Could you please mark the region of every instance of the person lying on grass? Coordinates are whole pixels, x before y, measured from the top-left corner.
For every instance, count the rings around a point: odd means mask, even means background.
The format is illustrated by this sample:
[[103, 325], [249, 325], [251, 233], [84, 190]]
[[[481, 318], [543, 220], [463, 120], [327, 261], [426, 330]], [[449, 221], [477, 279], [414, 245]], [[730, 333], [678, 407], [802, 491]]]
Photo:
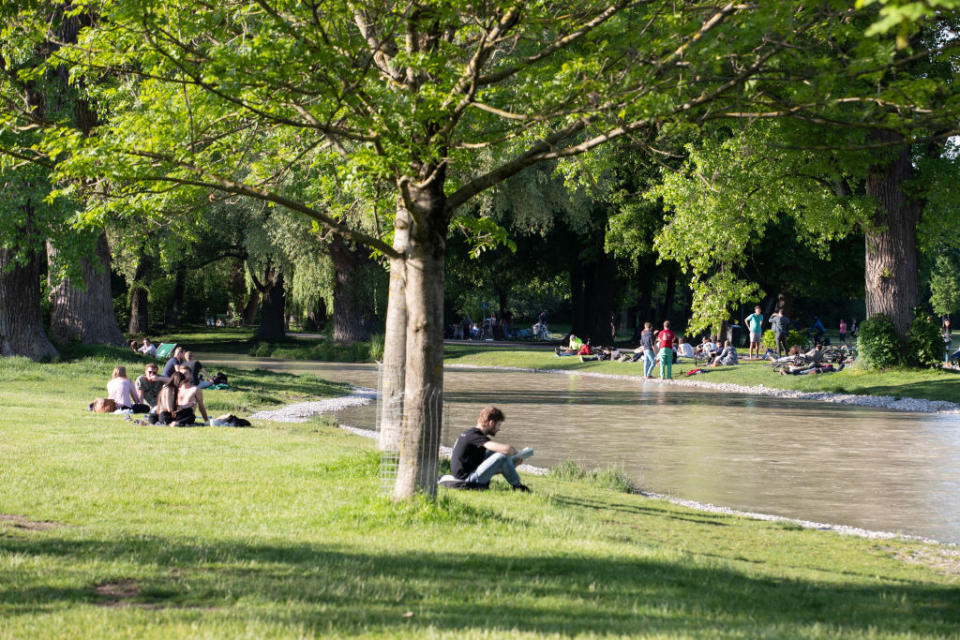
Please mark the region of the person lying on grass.
[[491, 440], [499, 431], [505, 419], [504, 412], [493, 406], [488, 406], [482, 410], [478, 417], [477, 424], [460, 435], [454, 446], [451, 458], [451, 474], [461, 481], [486, 487], [494, 475], [501, 473], [515, 491], [530, 492], [529, 488], [522, 483], [514, 466], [522, 460], [513, 446]]

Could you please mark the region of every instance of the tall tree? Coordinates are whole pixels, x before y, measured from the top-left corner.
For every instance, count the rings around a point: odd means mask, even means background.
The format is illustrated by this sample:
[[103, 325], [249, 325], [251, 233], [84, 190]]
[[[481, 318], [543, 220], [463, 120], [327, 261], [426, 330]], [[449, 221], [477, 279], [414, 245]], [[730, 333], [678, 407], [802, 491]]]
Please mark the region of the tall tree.
[[[270, 3], [233, 0], [221, 3], [107, 0], [96, 3], [101, 23], [84, 34], [74, 54], [63, 54], [75, 75], [99, 79], [86, 86], [113, 116], [94, 141], [69, 135], [49, 135], [46, 153], [58, 153], [67, 141], [71, 151], [57, 166], [66, 175], [93, 178], [88, 187], [116, 198], [141, 197], [147, 191], [165, 192], [171, 184], [202, 191], [221, 190], [287, 207], [360, 244], [366, 244], [392, 260], [385, 360], [403, 373], [403, 421], [396, 498], [434, 489], [442, 391], [442, 318], [445, 240], [454, 213], [478, 194], [537, 162], [579, 155], [634, 131], [670, 128], [674, 123], [702, 121], [722, 102], [744, 96], [742, 89], [789, 48], [792, 39], [816, 25], [842, 23], [854, 10], [831, 3], [777, 2], [757, 6], [731, 3], [612, 0], [464, 3], [430, 0], [366, 5], [340, 1], [318, 8], [291, 0]], [[390, 183], [401, 208], [400, 223], [385, 221], [371, 231], [347, 224], [327, 203], [290, 192], [284, 180], [292, 166], [345, 182], [375, 180]]]

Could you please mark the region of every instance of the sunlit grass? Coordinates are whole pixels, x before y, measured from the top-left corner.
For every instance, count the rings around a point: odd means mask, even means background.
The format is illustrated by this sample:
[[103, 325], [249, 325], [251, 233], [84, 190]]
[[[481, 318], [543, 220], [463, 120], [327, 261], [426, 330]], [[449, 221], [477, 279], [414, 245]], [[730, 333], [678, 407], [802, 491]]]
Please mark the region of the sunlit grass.
[[[115, 362], [134, 359], [108, 351], [72, 362], [38, 365], [20, 360], [0, 360], [0, 638], [340, 637], [469, 638], [539, 637], [840, 637], [863, 638], [956, 637], [960, 630], [957, 550], [916, 543], [865, 540], [719, 514], [700, 513], [626, 492], [610, 478], [583, 469], [529, 480], [534, 494], [516, 494], [497, 478], [489, 492], [442, 491], [438, 499], [393, 504], [380, 493], [379, 457], [372, 442], [346, 434], [322, 419], [296, 426], [255, 422], [255, 429], [145, 427], [82, 410], [87, 398], [101, 387]], [[334, 388], [310, 378], [228, 370], [248, 392], [276, 402]]]

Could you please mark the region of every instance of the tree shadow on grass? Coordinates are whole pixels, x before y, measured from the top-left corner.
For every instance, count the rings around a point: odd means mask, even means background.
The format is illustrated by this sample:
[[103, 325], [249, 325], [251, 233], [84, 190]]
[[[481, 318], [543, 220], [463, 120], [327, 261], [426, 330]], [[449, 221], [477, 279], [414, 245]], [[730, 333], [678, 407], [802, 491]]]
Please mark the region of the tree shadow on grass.
[[[955, 636], [960, 630], [960, 587], [914, 584], [858, 585], [849, 580], [823, 581], [752, 576], [725, 566], [708, 566], [681, 558], [675, 561], [630, 557], [602, 557], [563, 553], [523, 555], [509, 552], [510, 540], [491, 541], [490, 550], [465, 549], [463, 553], [417, 552], [368, 552], [354, 548], [301, 544], [249, 544], [233, 540], [190, 543], [182, 540], [156, 537], [113, 540], [72, 540], [45, 537], [33, 540], [0, 538], [0, 553], [19, 554], [38, 563], [67, 562], [76, 577], [85, 563], [133, 564], [132, 573], [142, 576], [137, 605], [179, 608], [206, 608], [230, 609], [234, 618], [255, 620], [294, 632], [385, 633], [473, 630], [506, 635], [513, 630], [549, 634], [649, 634], [756, 637], [763, 634], [794, 638], [818, 628], [832, 635], [886, 633]], [[94, 584], [51, 587], [42, 580], [53, 573], [48, 568], [29, 580], [11, 580], [0, 571], [0, 610], [15, 616], [103, 602]], [[129, 582], [128, 574], [111, 577]]]

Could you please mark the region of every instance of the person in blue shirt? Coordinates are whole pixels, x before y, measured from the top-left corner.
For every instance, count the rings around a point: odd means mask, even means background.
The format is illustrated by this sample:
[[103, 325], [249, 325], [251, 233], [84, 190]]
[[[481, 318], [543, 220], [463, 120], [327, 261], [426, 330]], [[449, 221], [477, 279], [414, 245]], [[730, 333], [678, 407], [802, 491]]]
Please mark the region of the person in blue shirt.
[[749, 333], [749, 359], [755, 358], [759, 359], [761, 355], [762, 337], [762, 326], [763, 318], [761, 307], [757, 304], [753, 314], [751, 314], [744, 319], [744, 323], [748, 329]]

